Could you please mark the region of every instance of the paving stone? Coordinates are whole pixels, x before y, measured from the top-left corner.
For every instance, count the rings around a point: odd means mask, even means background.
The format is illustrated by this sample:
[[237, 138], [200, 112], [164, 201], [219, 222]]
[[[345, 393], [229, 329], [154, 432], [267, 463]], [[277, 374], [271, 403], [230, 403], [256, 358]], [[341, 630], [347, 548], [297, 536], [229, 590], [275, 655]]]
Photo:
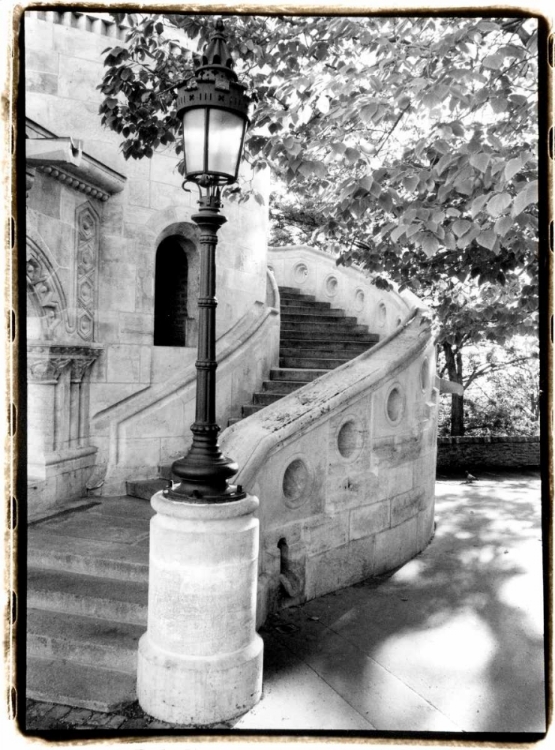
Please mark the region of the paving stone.
[[150, 718], [131, 718], [133, 719], [128, 719], [119, 727], [123, 730], [142, 728], [150, 727]]
[[62, 705], [56, 705], [50, 710], [44, 714], [44, 718], [52, 721], [56, 721], [61, 719], [64, 717], [72, 710], [71, 707]]
[[111, 715], [104, 725], [104, 728], [109, 729], [116, 729], [120, 728], [122, 724], [126, 721], [126, 717], [117, 713], [116, 715]]
[[67, 723], [73, 726], [77, 726], [81, 724], [86, 723], [91, 716], [92, 712], [86, 709], [72, 709], [64, 718], [64, 723]]

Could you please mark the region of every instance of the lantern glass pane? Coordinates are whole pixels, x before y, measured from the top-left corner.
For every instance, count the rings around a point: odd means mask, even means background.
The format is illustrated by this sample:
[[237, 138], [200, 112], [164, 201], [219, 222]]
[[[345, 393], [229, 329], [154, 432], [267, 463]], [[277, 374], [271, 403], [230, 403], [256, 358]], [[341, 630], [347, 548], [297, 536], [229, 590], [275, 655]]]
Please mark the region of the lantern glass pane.
[[235, 179], [237, 175], [239, 160], [240, 160], [245, 119], [232, 112], [213, 108], [210, 110], [208, 151], [209, 171], [227, 175]]
[[205, 171], [204, 157], [205, 153], [205, 127], [206, 109], [200, 108], [185, 111], [183, 118], [184, 152], [186, 174], [201, 172]]

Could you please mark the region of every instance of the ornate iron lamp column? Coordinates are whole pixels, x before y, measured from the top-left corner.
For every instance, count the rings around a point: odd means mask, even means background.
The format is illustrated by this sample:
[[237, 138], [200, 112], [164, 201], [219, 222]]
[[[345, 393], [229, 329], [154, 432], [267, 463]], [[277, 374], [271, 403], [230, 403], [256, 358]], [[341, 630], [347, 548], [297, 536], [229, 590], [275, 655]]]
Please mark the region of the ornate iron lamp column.
[[245, 92], [246, 87], [238, 82], [223, 31], [223, 22], [218, 19], [213, 37], [206, 47], [201, 64], [190, 79], [179, 89], [177, 103], [178, 116], [183, 120], [185, 182], [194, 182], [200, 191], [199, 212], [191, 217], [201, 230], [200, 243], [201, 258], [200, 279], [196, 409], [196, 419], [192, 426], [193, 440], [187, 456], [173, 463], [172, 472], [181, 480], [177, 487], [167, 491], [167, 495], [175, 500], [187, 498], [189, 502], [224, 502], [245, 497], [240, 487], [228, 486], [227, 481], [238, 472], [238, 465], [221, 454], [217, 438], [219, 430], [215, 417], [216, 389], [216, 374], [215, 342], [217, 301], [215, 296], [216, 276], [215, 256], [218, 230], [227, 220], [221, 213], [221, 186], [236, 182], [248, 120], [248, 108], [250, 101]]
[[215, 323], [216, 319], [215, 262], [218, 229], [227, 220], [221, 213], [221, 187], [236, 181], [248, 118], [246, 88], [238, 82], [225, 41], [222, 22], [218, 20], [213, 38], [207, 44], [202, 63], [178, 91], [178, 113], [183, 119], [185, 181], [195, 182], [200, 190], [199, 211], [191, 217], [200, 228], [200, 278], [196, 408], [192, 445], [187, 455], [173, 464], [172, 471], [181, 480], [174, 488], [154, 494], [150, 503], [156, 512], [151, 521], [150, 536], [148, 628], [139, 643], [137, 687], [138, 700], [145, 711], [163, 721], [194, 726], [228, 720], [250, 709], [261, 698], [263, 642], [255, 630], [258, 568], [258, 521], [254, 516], [259, 500], [227, 482], [239, 469], [219, 448], [215, 410], [216, 392]]

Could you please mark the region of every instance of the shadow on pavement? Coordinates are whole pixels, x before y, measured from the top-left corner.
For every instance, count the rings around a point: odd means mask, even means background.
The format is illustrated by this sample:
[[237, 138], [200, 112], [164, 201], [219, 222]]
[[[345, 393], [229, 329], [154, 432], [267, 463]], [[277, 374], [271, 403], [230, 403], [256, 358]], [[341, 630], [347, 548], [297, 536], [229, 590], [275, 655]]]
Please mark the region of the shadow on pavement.
[[470, 485], [454, 480], [438, 483], [435, 538], [424, 552], [391, 575], [359, 584], [278, 614], [267, 623], [267, 650], [275, 638], [309, 666], [377, 729], [390, 731], [539, 732], [545, 731], [545, 695], [540, 480], [509, 478], [489, 479]]

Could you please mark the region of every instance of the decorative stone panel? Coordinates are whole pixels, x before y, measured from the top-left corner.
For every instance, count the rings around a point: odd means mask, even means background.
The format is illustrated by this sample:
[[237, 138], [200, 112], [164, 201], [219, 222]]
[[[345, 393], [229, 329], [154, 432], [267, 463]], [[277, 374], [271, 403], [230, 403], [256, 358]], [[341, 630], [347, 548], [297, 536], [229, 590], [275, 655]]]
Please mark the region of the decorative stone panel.
[[27, 242], [26, 271], [27, 291], [30, 305], [29, 313], [40, 319], [40, 332], [36, 332], [40, 338], [49, 341], [60, 337], [63, 328], [60, 324], [66, 318], [67, 304], [65, 294], [59, 279], [52, 265], [45, 252], [33, 240], [28, 238]]
[[76, 316], [77, 324], [77, 333], [84, 341], [92, 341], [94, 337], [95, 303], [97, 276], [97, 265], [99, 230], [99, 217], [91, 204], [87, 202], [76, 209], [75, 221], [76, 229], [76, 296], [77, 312]]

